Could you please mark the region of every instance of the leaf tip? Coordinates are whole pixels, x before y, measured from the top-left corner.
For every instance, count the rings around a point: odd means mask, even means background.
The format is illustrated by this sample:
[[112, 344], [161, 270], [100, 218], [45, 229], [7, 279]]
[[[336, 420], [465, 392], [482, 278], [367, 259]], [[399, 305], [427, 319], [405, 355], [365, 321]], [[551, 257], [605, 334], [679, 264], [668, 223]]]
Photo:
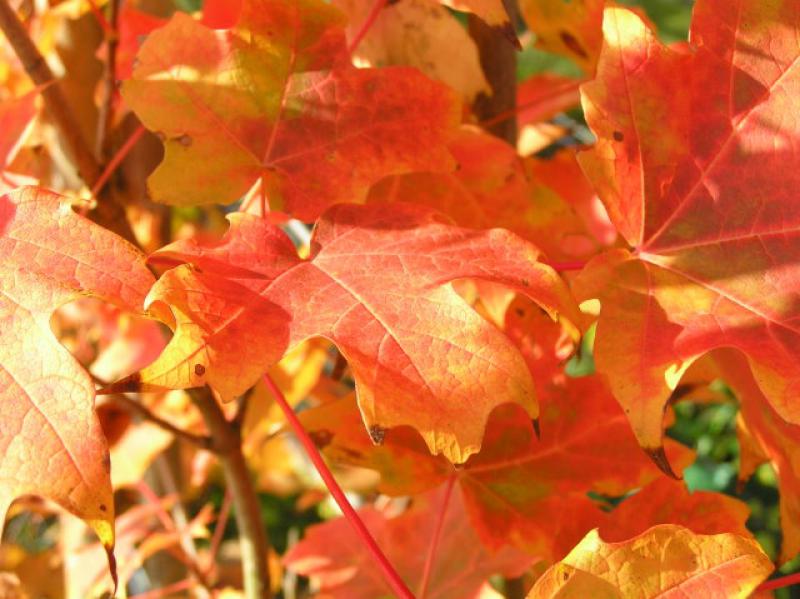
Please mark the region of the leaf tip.
[[104, 544], [104, 546], [107, 556], [109, 568], [109, 572], [112, 578], [113, 584], [113, 590], [112, 597], [115, 597], [117, 593], [119, 584], [116, 559], [114, 553], [114, 545], [109, 546]]
[[96, 395], [106, 395], [119, 393], [138, 392], [142, 390], [141, 378], [141, 374], [137, 372], [109, 385], [102, 387], [96, 391]]
[[369, 435], [371, 439], [374, 444], [379, 446], [383, 444], [385, 437], [386, 433], [386, 429], [378, 425], [371, 425], [368, 430]]
[[659, 469], [668, 476], [676, 480], [682, 480], [682, 477], [676, 474], [672, 468], [667, 457], [663, 445], [655, 448], [643, 448], [646, 453]]

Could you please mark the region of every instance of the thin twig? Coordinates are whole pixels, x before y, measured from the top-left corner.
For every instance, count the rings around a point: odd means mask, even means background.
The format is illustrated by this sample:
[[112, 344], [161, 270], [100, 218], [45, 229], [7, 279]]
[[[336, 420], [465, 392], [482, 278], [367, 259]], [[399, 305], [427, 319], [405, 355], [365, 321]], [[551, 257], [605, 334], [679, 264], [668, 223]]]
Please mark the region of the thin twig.
[[351, 41], [348, 48], [349, 53], [351, 54], [355, 51], [370, 29], [387, 3], [387, 0], [375, 0], [371, 9], [361, 26]]
[[[109, 0], [108, 5], [109, 17], [104, 28], [106, 49], [103, 89], [103, 97], [100, 105], [95, 143], [95, 155], [103, 156], [106, 143], [106, 137], [113, 121], [113, 108], [117, 90], [116, 71], [116, 58], [119, 41], [118, 26], [119, 7], [121, 0]], [[103, 13], [97, 9], [98, 21], [103, 18]]]
[[203, 416], [212, 438], [212, 450], [216, 453], [224, 473], [228, 489], [232, 496], [239, 535], [245, 594], [245, 599], [266, 599], [270, 594], [270, 576], [268, 568], [268, 541], [265, 527], [261, 517], [259, 501], [242, 452], [240, 428], [227, 420], [220, 407], [207, 388], [199, 389], [189, 390], [190, 395]]
[[303, 446], [320, 476], [346, 518], [372, 557], [392, 591], [402, 599], [415, 599], [413, 595], [384, 554], [348, 500], [327, 466], [314, 443], [308, 435], [281, 391], [269, 376], [265, 373], [264, 380], [298, 439]]
[[100, 176], [92, 188], [92, 196], [98, 197], [103, 188], [114, 173], [121, 163], [133, 148], [146, 131], [143, 125], [139, 125], [106, 165]]
[[[116, 28], [116, 25], [113, 21], [109, 22], [97, 4], [95, 0], [87, 0], [91, 11], [97, 20], [104, 32], [106, 36], [113, 34]], [[116, 0], [111, 0], [110, 4], [114, 4]]]
[[208, 551], [208, 562], [207, 571], [211, 571], [215, 562], [217, 553], [222, 542], [230, 511], [232, 504], [232, 496], [228, 491], [224, 495], [215, 527]]
[[456, 478], [455, 476], [451, 476], [447, 481], [441, 508], [435, 526], [426, 558], [417, 596], [420, 599], [424, 599], [426, 594], [434, 560], [438, 554], [438, 548], [441, 535]]
[[548, 95], [541, 96], [529, 101], [518, 104], [512, 108], [497, 114], [492, 117], [482, 121], [478, 124], [483, 128], [488, 129], [511, 118], [515, 118], [523, 111], [529, 108], [545, 103], [546, 101], [565, 94], [571, 91], [577, 91], [583, 82], [582, 80], [576, 80], [573, 82], [565, 83], [562, 87], [551, 91]]
[[[89, 188], [94, 188], [101, 175], [101, 166], [82, 135], [78, 122], [67, 101], [62, 89], [46, 61], [33, 42], [24, 25], [7, 0], [0, 0], [0, 27], [20, 61], [27, 74], [40, 89], [47, 110], [64, 139], [75, 163], [78, 175]], [[94, 221], [121, 236], [133, 244], [139, 245], [127, 219], [124, 208], [116, 202], [115, 197], [109, 194], [104, 201], [100, 202], [90, 216]]]
[[210, 437], [202, 435], [198, 435], [179, 428], [171, 423], [158, 416], [141, 403], [131, 399], [126, 396], [121, 394], [110, 396], [110, 400], [122, 405], [130, 410], [135, 412], [144, 419], [151, 422], [173, 434], [177, 437], [185, 440], [203, 449], [210, 449], [212, 444]]
[[153, 465], [162, 487], [167, 493], [175, 496], [176, 500], [170, 509], [172, 521], [175, 525], [175, 531], [178, 535], [180, 548], [185, 559], [181, 560], [188, 566], [190, 575], [195, 577], [197, 583], [194, 588], [194, 596], [198, 599], [210, 599], [209, 586], [206, 574], [199, 566], [199, 558], [190, 527], [189, 519], [183, 504], [180, 499], [180, 494], [171, 467], [163, 453], [157, 456]]

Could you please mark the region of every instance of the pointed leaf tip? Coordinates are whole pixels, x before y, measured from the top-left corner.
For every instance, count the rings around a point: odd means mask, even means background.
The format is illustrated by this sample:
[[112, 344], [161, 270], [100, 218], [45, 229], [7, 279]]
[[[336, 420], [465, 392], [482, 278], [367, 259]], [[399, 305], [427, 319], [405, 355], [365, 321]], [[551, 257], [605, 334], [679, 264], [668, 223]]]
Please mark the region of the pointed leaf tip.
[[682, 477], [676, 474], [672, 468], [666, 455], [663, 445], [656, 448], [643, 448], [645, 452], [661, 471], [668, 476], [676, 480], [682, 480]]
[[534, 432], [537, 439], [541, 440], [540, 422], [539, 418], [535, 418], [531, 420]]

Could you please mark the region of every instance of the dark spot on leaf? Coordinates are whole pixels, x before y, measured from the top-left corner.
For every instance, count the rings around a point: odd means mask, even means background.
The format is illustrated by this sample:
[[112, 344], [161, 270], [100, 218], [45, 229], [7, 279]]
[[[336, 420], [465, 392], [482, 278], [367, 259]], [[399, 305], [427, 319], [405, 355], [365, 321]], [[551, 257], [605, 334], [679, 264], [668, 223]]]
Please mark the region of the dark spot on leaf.
[[532, 419], [532, 423], [535, 435], [536, 435], [537, 439], [541, 439], [540, 423], [539, 418], [534, 418], [536, 419]]
[[522, 285], [526, 287], [530, 286], [530, 283], [528, 279], [522, 279], [521, 282]]
[[614, 140], [618, 142], [622, 142], [624, 139], [624, 135], [622, 132], [618, 131], [614, 131], [612, 135]]
[[102, 512], [106, 512], [107, 510], [107, 506], [105, 504], [101, 504], [99, 507], [99, 508]]
[[563, 581], [567, 581], [569, 578], [569, 573], [565, 571], [563, 573]]
[[333, 439], [334, 435], [331, 431], [324, 429], [319, 429], [321, 430], [309, 431], [309, 436], [317, 447], [321, 449], [329, 445]]
[[179, 144], [185, 147], [190, 147], [192, 143], [192, 139], [188, 134], [184, 134], [179, 137], [176, 140]]
[[369, 426], [368, 432], [371, 439], [375, 445], [382, 445], [385, 439], [386, 429], [380, 426], [376, 425]]
[[194, 367], [194, 371], [197, 376], [202, 376], [206, 373], [206, 368], [201, 364], [196, 364]]
[[524, 317], [525, 313], [524, 309], [520, 308], [516, 308], [515, 311], [516, 315], [521, 318]]
[[585, 49], [581, 45], [575, 37], [566, 31], [559, 32], [559, 36], [564, 45], [577, 55], [586, 60], [588, 60], [589, 56]]

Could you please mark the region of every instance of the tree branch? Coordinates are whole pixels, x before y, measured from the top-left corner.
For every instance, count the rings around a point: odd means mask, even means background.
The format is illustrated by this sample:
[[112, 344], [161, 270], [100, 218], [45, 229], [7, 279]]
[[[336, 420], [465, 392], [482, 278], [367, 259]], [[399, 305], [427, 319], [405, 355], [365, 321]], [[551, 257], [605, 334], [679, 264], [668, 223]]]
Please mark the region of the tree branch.
[[101, 172], [100, 166], [81, 135], [80, 129], [63, 93], [46, 61], [31, 39], [24, 25], [6, 0], [0, 0], [0, 26], [27, 73], [37, 86], [42, 86], [42, 94], [48, 111], [58, 126], [67, 143], [75, 161], [79, 176], [91, 187], [95, 183]]
[[239, 427], [227, 420], [218, 404], [207, 388], [189, 390], [190, 395], [203, 416], [212, 438], [212, 449], [220, 461], [233, 502], [239, 534], [243, 571], [245, 595], [246, 599], [266, 599], [270, 594], [270, 580], [268, 568], [268, 541], [264, 524], [261, 518], [260, 507], [255, 489], [251, 480], [241, 448], [241, 436]]
[[212, 446], [212, 442], [210, 437], [201, 435], [197, 435], [181, 429], [158, 416], [142, 404], [121, 394], [110, 396], [110, 400], [120, 404], [130, 410], [135, 412], [144, 419], [151, 422], [173, 434], [177, 437], [185, 440], [203, 449], [209, 450]]
[[[100, 177], [102, 170], [97, 159], [90, 149], [82, 135], [77, 121], [56, 78], [42, 55], [31, 39], [25, 27], [7, 0], [0, 0], [0, 29], [4, 33], [26, 72], [36, 85], [40, 87], [46, 108], [65, 140], [74, 161], [78, 175], [89, 188], [94, 188]], [[136, 245], [137, 241], [125, 214], [124, 208], [116, 203], [111, 195], [107, 194], [90, 216], [94, 221]]]
[[[492, 123], [487, 128], [489, 132], [516, 147], [517, 136], [516, 105], [517, 84], [516, 79], [516, 66], [517, 62], [516, 49], [500, 29], [490, 26], [471, 13], [468, 18], [469, 33], [478, 47], [480, 63], [491, 89], [491, 95], [479, 94], [473, 105], [473, 109], [479, 121]], [[513, 22], [516, 18], [517, 10], [516, 0], [505, 0], [504, 4]], [[504, 119], [498, 119], [499, 115], [504, 115]]]
[[[100, 105], [95, 143], [95, 154], [101, 157], [106, 149], [106, 138], [113, 119], [113, 110], [117, 84], [116, 77], [116, 58], [119, 41], [118, 29], [119, 11], [120, 0], [110, 0], [108, 4], [109, 16], [107, 23], [108, 30], [104, 28], [106, 47], [103, 89], [103, 98]], [[98, 12], [101, 17], [102, 12]]]

